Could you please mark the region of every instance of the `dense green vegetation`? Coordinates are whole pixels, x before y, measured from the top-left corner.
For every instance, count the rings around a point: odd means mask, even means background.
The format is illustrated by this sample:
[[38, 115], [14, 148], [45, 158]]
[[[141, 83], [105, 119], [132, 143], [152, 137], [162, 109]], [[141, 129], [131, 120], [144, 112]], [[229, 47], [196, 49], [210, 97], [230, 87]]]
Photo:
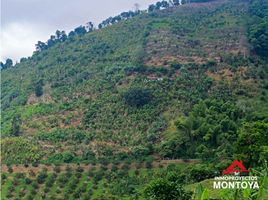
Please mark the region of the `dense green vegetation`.
[[125, 163], [121, 166], [117, 163], [110, 165], [92, 166], [88, 167], [83, 165], [52, 166], [50, 165], [44, 166], [37, 173], [35, 170], [39, 165], [26, 166], [27, 172], [14, 172], [10, 166], [7, 172], [2, 173], [1, 182], [2, 193], [1, 194], [1, 199], [51, 199], [55, 200], [64, 199], [93, 199], [97, 200], [126, 199], [153, 199], [157, 200], [184, 199], [219, 199], [226, 200], [232, 198], [239, 200], [250, 199], [262, 200], [267, 198], [268, 192], [267, 188], [268, 184], [267, 179], [267, 166], [254, 171], [252, 175], [262, 175], [259, 180], [260, 190], [254, 190], [250, 189], [244, 190], [234, 190], [228, 189], [212, 190], [212, 178], [215, 174], [220, 173], [221, 167], [215, 167], [214, 165], [183, 163], [185, 164], [170, 164], [166, 166], [160, 165], [153, 167], [143, 163], [132, 163], [132, 165]]
[[[72, 40], [68, 39], [39, 52], [14, 67], [3, 70], [2, 91], [2, 133], [4, 146], [9, 136], [19, 136], [34, 143], [47, 157], [39, 157], [41, 162], [61, 162], [65, 160], [78, 162], [94, 160], [103, 160], [145, 159], [154, 156], [165, 158], [200, 158], [204, 160], [231, 159], [235, 153], [235, 144], [240, 142], [243, 134], [243, 124], [267, 123], [267, 110], [260, 107], [267, 107], [267, 63], [264, 59], [248, 53], [247, 46], [241, 40], [246, 20], [252, 14], [252, 9], [247, 10], [249, 4], [245, 1], [208, 3], [209, 7], [204, 6], [169, 8], [158, 12], [142, 13], [130, 19], [102, 29], [74, 36]], [[11, 159], [17, 152], [7, 151], [10, 163], [21, 163], [20, 159]], [[261, 149], [265, 149], [266, 143], [261, 141]], [[221, 47], [214, 47], [213, 54], [210, 45], [216, 45]], [[203, 24], [211, 24], [206, 29]], [[56, 38], [61, 38], [61, 33], [58, 33]], [[65, 159], [66, 155], [75, 159]], [[78, 141], [80, 147], [75, 147]]]
[[260, 55], [266, 57], [268, 57], [268, 2], [265, 0], [253, 0], [251, 3], [249, 10], [251, 15], [251, 18], [249, 28], [249, 40], [252, 44], [253, 45], [253, 49]]
[[[73, 177], [73, 181], [64, 180], [64, 173], [56, 175], [45, 171], [33, 177], [24, 174], [22, 178], [10, 178], [19, 175], [5, 174], [3, 195], [12, 194], [15, 200], [21, 195], [27, 199], [34, 199], [32, 195], [47, 195], [43, 198], [64, 199], [64, 195], [71, 193], [74, 199], [82, 198], [91, 199], [85, 195], [102, 199], [109, 198], [144, 199], [189, 199], [189, 195], [194, 195], [184, 187], [211, 178], [220, 173], [233, 159], [242, 159], [246, 166], [257, 168], [268, 158], [268, 116], [267, 19], [267, 0], [246, 1], [242, 0], [217, 0], [199, 2], [192, 4], [178, 5], [178, 1], [168, 4], [164, 0], [149, 7], [149, 12], [138, 11], [125, 12], [104, 21], [98, 30], [89, 23], [87, 27], [80, 26], [68, 35], [59, 31], [45, 43], [39, 42], [35, 53], [14, 66], [11, 60], [1, 64], [2, 71], [1, 122], [2, 146], [1, 161], [7, 165], [22, 164], [26, 165], [74, 163], [96, 164], [119, 163], [145, 162], [148, 169], [153, 159], [200, 159], [204, 163], [188, 169], [187, 173], [180, 171], [174, 174], [172, 168], [146, 172], [139, 170], [112, 174], [96, 171], [93, 178], [83, 184], [88, 172], [75, 172], [71, 169], [68, 178]], [[26, 188], [34, 193], [25, 193]], [[95, 178], [100, 185], [94, 184]], [[122, 193], [121, 187], [126, 187]], [[53, 185], [59, 185], [61, 189]], [[144, 191], [139, 190], [145, 187]]]
[[46, 169], [50, 166], [45, 167], [39, 172], [37, 173], [29, 169], [29, 173], [20, 173], [8, 172], [2, 174], [2, 193], [1, 199], [41, 199], [91, 199], [144, 199], [144, 190], [143, 185], [158, 177], [169, 175], [170, 177], [177, 171], [185, 171], [185, 164], [176, 165], [172, 164], [167, 167], [153, 168], [143, 168], [138, 162], [135, 168], [131, 169], [129, 164], [125, 163], [124, 167], [120, 168], [118, 164], [113, 164], [111, 169], [108, 169], [104, 164], [100, 167], [94, 167], [87, 170], [78, 165], [62, 169], [57, 166], [53, 168], [53, 172]]

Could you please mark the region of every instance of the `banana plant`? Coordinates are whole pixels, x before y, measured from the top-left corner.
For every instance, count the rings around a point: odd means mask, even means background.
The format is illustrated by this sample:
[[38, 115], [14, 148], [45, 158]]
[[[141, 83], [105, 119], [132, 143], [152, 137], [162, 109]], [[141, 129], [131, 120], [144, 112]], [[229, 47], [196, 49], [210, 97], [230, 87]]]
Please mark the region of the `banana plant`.
[[200, 184], [199, 183], [196, 189], [195, 188], [194, 196], [194, 200], [209, 200], [209, 193], [207, 189], [205, 188]]

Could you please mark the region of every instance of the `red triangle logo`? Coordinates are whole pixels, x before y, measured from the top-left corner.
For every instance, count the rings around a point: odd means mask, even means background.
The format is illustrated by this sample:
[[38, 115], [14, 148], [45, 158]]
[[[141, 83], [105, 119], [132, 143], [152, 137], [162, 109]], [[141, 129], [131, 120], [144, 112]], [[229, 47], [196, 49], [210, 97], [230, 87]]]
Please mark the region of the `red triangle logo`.
[[232, 161], [234, 162], [225, 170], [223, 172], [224, 175], [230, 174], [241, 173], [247, 173], [250, 171], [248, 170], [247, 170], [243, 164], [242, 160], [238, 161], [239, 160], [234, 160], [236, 161]]

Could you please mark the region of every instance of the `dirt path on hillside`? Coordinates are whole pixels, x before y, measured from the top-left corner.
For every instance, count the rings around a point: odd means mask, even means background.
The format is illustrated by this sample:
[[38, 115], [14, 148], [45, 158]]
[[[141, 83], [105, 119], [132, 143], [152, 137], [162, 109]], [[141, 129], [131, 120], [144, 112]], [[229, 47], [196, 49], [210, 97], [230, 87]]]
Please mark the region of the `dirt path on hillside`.
[[[31, 165], [30, 164], [27, 168], [26, 166], [21, 164], [17, 165], [13, 165], [9, 167], [5, 164], [1, 165], [1, 172], [6, 173], [9, 171], [9, 168], [12, 168], [13, 173], [30, 173], [28, 172], [32, 171], [35, 173], [39, 172], [45, 169], [50, 172], [57, 170], [55, 169], [57, 168], [61, 171], [66, 171], [67, 168], [76, 169], [79, 167], [83, 168], [86, 172], [92, 169], [99, 169], [103, 166], [107, 167], [108, 169], [112, 169], [113, 166], [115, 166], [119, 169], [123, 168], [126, 163], [115, 164], [111, 164], [111, 163], [106, 165], [100, 164], [92, 165], [94, 164], [75, 164], [71, 163], [73, 164], [65, 164], [57, 165], [57, 167], [55, 165], [51, 164], [52, 165], [44, 164], [39, 164], [39, 165], [35, 167]], [[186, 160], [178, 159], [176, 160], [164, 160], [156, 161], [152, 162], [152, 168], [156, 168], [165, 167], [169, 165], [170, 164], [185, 164], [190, 163], [188, 164], [198, 163], [201, 161], [196, 159]], [[142, 162], [144, 163], [132, 163], [128, 165], [128, 169], [133, 169], [146, 168], [146, 163]]]

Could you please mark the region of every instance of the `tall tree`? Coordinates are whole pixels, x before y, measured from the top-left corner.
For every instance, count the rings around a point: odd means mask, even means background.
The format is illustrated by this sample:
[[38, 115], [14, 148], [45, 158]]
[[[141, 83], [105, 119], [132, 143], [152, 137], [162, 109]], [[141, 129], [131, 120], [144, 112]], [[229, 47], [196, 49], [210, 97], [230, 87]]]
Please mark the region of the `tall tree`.
[[168, 8], [170, 6], [168, 2], [163, 0], [161, 3], [163, 5], [160, 5], [164, 8]]
[[13, 66], [13, 62], [12, 59], [8, 58], [9, 59], [6, 59], [5, 65], [2, 61], [1, 64], [1, 69], [4, 69], [2, 70], [9, 68]]
[[2, 62], [0, 62], [0, 68], [3, 69], [4, 67], [4, 63]]
[[35, 46], [36, 46], [36, 51], [41, 51], [47, 48], [47, 47], [46, 43], [40, 41], [39, 40]]
[[76, 28], [75, 27], [74, 32], [78, 35], [82, 35], [86, 33], [87, 32], [85, 26], [80, 26]]
[[[173, 0], [173, 5], [175, 6], [179, 6], [180, 4], [180, 0]], [[184, 0], [182, 0], [182, 1], [183, 1]]]
[[21, 116], [19, 115], [15, 115], [12, 120], [11, 135], [16, 136], [16, 137], [20, 135], [20, 127], [22, 122], [21, 120]]
[[47, 42], [47, 46], [49, 47], [53, 46], [56, 42], [56, 36], [52, 35], [51, 35], [49, 40]]
[[70, 31], [68, 35], [68, 37], [74, 37], [76, 35], [74, 31]]
[[62, 42], [66, 40], [67, 39], [67, 35], [66, 35], [65, 31], [61, 31], [57, 30], [55, 36], [56, 34], [56, 40]]
[[92, 22], [88, 22], [86, 25], [87, 31], [90, 32], [94, 30], [94, 26]]
[[151, 12], [155, 10], [156, 8], [157, 7], [153, 4], [151, 4], [150, 6], [149, 4], [148, 11], [149, 12]]

